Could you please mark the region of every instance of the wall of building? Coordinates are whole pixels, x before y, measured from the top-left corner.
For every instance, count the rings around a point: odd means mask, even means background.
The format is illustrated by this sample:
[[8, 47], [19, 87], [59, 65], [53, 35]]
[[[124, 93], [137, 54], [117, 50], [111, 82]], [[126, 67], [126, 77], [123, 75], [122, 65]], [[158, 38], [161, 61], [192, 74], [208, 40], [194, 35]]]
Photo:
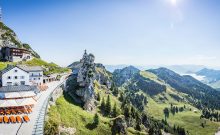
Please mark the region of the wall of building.
[[[26, 86], [27, 85], [30, 85], [29, 79], [29, 75], [28, 73], [24, 71], [19, 68], [16, 67], [14, 68], [2, 75], [2, 86], [15, 85], [21, 85], [21, 82], [24, 82]], [[17, 69], [17, 73], [16, 71]], [[10, 80], [9, 78], [10, 76]], [[17, 76], [17, 80], [16, 78]]]
[[19, 62], [23, 60], [21, 57], [17, 56], [12, 56], [12, 59], [9, 61], [15, 62]]
[[23, 57], [22, 58], [23, 60], [27, 60], [28, 61], [33, 59], [32, 55], [29, 53], [23, 53]]
[[33, 72], [29, 72], [29, 76], [30, 80], [31, 83], [39, 85], [43, 84], [43, 71], [31, 71]]

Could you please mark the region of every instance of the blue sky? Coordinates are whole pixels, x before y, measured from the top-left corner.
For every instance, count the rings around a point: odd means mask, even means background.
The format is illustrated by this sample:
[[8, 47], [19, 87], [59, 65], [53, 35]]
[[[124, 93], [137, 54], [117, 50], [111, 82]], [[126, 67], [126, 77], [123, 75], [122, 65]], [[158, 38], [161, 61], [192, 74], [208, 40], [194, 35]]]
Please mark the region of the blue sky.
[[1, 0], [0, 3], [3, 10], [3, 22], [15, 31], [22, 42], [28, 43], [40, 54], [42, 58], [48, 61], [52, 61], [64, 66], [80, 59], [85, 48], [96, 56], [96, 62], [107, 64], [161, 65], [192, 64], [199, 65], [203, 65], [215, 67], [220, 67], [220, 43], [220, 0], [106, 0], [104, 1], [98, 0], [20, 0]]

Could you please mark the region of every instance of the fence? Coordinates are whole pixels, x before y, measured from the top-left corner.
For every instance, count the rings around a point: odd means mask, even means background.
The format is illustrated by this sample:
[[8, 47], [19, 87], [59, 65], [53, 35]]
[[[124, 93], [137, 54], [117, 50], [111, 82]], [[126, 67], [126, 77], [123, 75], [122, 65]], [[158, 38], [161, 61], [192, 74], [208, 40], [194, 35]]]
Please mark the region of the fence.
[[32, 134], [33, 135], [42, 135], [44, 134], [44, 130], [45, 116], [46, 116], [49, 102], [53, 95], [56, 91], [57, 90], [61, 87], [62, 89], [62, 85], [66, 86], [65, 85], [66, 80], [63, 81], [63, 82], [54, 89], [46, 99], [43, 104], [41, 108], [37, 117], [37, 120], [36, 120]]

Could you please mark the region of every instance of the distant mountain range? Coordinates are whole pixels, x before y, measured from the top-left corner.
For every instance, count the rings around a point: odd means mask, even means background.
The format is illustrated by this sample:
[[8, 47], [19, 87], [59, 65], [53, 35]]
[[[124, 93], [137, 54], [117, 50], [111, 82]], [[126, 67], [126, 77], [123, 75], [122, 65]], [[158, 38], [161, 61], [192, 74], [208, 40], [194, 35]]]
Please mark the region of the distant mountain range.
[[209, 85], [214, 88], [219, 89], [220, 89], [220, 70], [217, 70], [205, 68], [195, 73], [197, 76], [203, 76], [203, 80], [201, 80], [202, 82]]
[[[165, 67], [174, 71], [180, 74], [193, 73], [197, 72], [207, 67], [200, 65], [172, 65], [168, 66], [164, 65], [154, 65], [140, 66], [136, 65], [138, 66], [134, 66], [140, 70], [145, 70], [158, 68], [163, 67]], [[125, 65], [126, 64], [122, 65], [105, 65], [106, 69], [111, 72], [112, 72], [116, 69], [121, 69], [129, 66], [130, 65]]]
[[[220, 70], [211, 69], [204, 67], [206, 66], [200, 65], [172, 65], [170, 66], [163, 66], [164, 67], [165, 67], [181, 75], [189, 75], [198, 80], [216, 89], [219, 89], [220, 91]], [[106, 69], [111, 72], [114, 72], [114, 70], [122, 69], [126, 67], [130, 67], [127, 65], [105, 65]], [[136, 66], [134, 67], [140, 70], [145, 70], [154, 69], [162, 67], [162, 66], [159, 66], [150, 65], [148, 66]]]
[[142, 90], [148, 94], [151, 95], [156, 95], [162, 92], [166, 91], [166, 87], [173, 87], [170, 89], [174, 89], [179, 92], [189, 95], [184, 99], [187, 100], [193, 104], [198, 108], [209, 107], [216, 107], [220, 108], [220, 106], [219, 106], [215, 104], [208, 104], [211, 103], [216, 103], [220, 97], [220, 93], [216, 95], [216, 90], [209, 86], [201, 82], [189, 75], [180, 75], [169, 69], [165, 68], [152, 69], [144, 71], [141, 71], [136, 68], [132, 66], [130, 66], [119, 70], [115, 70], [113, 73], [113, 81], [119, 86], [127, 86], [131, 89], [136, 90]]

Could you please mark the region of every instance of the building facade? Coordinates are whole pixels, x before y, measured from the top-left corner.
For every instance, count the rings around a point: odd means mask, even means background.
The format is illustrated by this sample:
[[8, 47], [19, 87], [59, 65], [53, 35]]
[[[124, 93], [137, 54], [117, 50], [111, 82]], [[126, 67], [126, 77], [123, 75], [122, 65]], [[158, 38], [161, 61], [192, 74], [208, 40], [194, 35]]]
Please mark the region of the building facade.
[[29, 73], [26, 71], [16, 66], [8, 66], [7, 68], [1, 71], [1, 83], [3, 87], [6, 86], [11, 86], [26, 85], [30, 85], [29, 77]]
[[0, 72], [1, 78], [1, 84], [3, 87], [6, 86], [11, 86], [28, 85], [42, 85], [43, 83], [43, 68], [39, 66], [29, 66], [21, 65], [13, 66], [11, 65], [9, 66]]
[[27, 60], [31, 60], [33, 58], [30, 51], [29, 51], [25, 49], [19, 48], [12, 46], [5, 46], [7, 47], [2, 47], [1, 49], [2, 61], [18, 62], [21, 61]]
[[43, 68], [39, 66], [31, 66], [19, 65], [21, 66], [17, 66], [24, 70], [28, 72], [29, 74], [29, 80], [32, 85], [42, 85], [43, 83]]

